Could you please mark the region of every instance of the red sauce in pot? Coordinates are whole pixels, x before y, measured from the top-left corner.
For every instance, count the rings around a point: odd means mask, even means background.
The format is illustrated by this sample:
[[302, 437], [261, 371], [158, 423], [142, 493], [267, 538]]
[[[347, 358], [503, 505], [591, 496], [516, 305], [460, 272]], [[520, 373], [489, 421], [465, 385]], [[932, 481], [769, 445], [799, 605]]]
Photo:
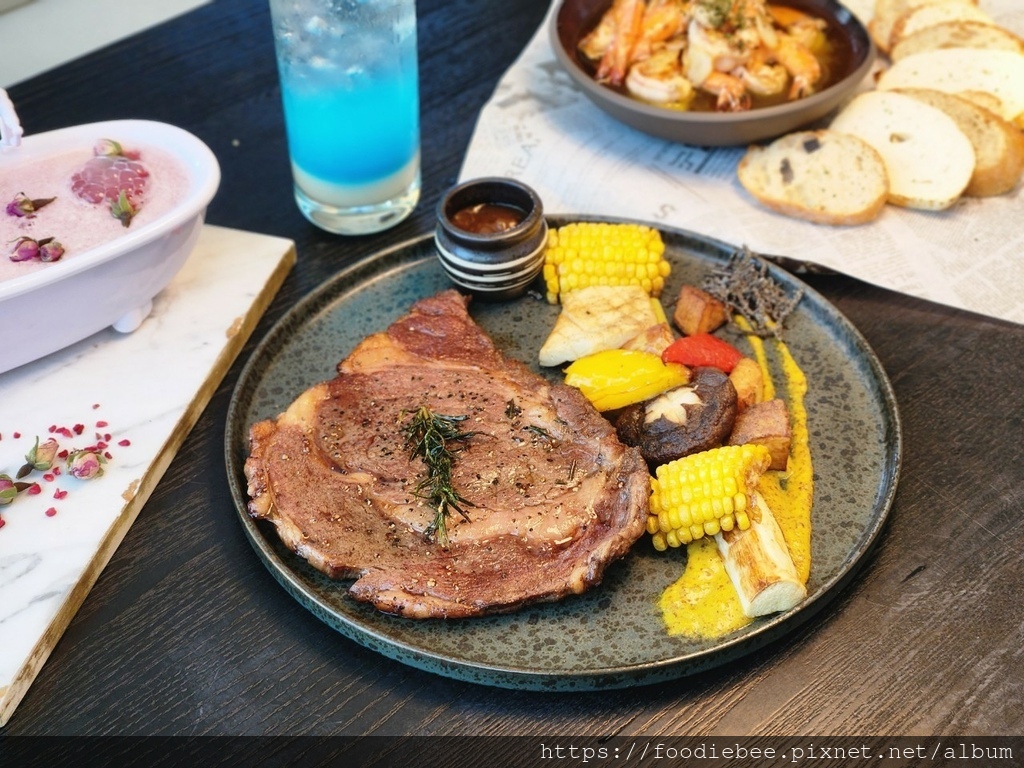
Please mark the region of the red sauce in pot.
[[523, 211], [512, 206], [499, 204], [481, 203], [464, 208], [455, 213], [451, 218], [452, 223], [460, 229], [476, 234], [497, 234], [513, 228], [523, 221], [526, 215]]

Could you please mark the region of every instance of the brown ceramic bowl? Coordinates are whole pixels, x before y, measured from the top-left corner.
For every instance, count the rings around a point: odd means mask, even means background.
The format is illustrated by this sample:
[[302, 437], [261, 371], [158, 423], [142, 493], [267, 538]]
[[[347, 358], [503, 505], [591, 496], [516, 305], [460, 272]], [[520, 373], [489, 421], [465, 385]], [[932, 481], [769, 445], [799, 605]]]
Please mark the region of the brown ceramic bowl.
[[852, 13], [834, 0], [784, 0], [780, 3], [825, 18], [829, 25], [849, 44], [849, 55], [845, 58], [843, 70], [834, 84], [810, 96], [780, 105], [757, 107], [745, 112], [724, 113], [704, 111], [680, 111], [645, 103], [595, 81], [592, 75], [593, 67], [577, 50], [578, 41], [594, 26], [611, 4], [611, 0], [562, 0], [551, 20], [550, 37], [556, 58], [583, 91], [598, 107], [625, 124], [656, 137], [689, 144], [709, 146], [743, 145], [772, 138], [808, 125], [827, 115], [850, 95], [867, 74], [875, 58], [876, 50], [865, 28]]

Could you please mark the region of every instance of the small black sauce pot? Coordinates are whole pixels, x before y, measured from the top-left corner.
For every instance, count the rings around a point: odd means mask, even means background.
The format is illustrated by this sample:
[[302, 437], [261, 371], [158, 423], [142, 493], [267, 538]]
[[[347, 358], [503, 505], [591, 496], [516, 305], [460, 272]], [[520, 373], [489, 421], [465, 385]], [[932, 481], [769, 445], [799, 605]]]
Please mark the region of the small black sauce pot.
[[[506, 300], [522, 295], [542, 270], [548, 229], [541, 200], [534, 190], [518, 180], [501, 177], [485, 177], [467, 181], [450, 189], [438, 204], [435, 242], [439, 258], [449, 277], [459, 288], [485, 299]], [[496, 233], [476, 233], [459, 228], [452, 219], [461, 210], [484, 204], [508, 206], [523, 213], [522, 221], [510, 228]]]

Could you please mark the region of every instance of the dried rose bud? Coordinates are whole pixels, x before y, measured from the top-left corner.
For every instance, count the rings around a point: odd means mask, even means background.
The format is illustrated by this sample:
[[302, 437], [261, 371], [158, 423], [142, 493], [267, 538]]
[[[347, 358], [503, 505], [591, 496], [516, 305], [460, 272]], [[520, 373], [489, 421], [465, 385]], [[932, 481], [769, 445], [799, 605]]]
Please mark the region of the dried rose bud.
[[123, 155], [123, 147], [116, 141], [108, 139], [102, 139], [96, 143], [93, 149], [94, 156], [103, 156], [114, 157]]
[[48, 470], [52, 467], [60, 447], [55, 438], [51, 437], [41, 444], [37, 436], [35, 444], [25, 457], [27, 464], [32, 466], [33, 470], [44, 471]]
[[6, 213], [12, 216], [33, 218], [36, 212], [55, 200], [57, 198], [53, 197], [46, 199], [31, 199], [23, 193], [19, 192], [12, 201], [7, 204], [6, 209]]
[[106, 460], [102, 455], [91, 451], [79, 450], [70, 453], [67, 458], [66, 463], [69, 473], [73, 476], [80, 479], [91, 479], [103, 474], [103, 465]]
[[7, 474], [0, 474], [0, 506], [4, 506], [10, 504], [16, 497], [19, 491], [14, 481]]
[[29, 237], [23, 236], [16, 241], [13, 249], [9, 257], [11, 261], [18, 262], [22, 262], [31, 260], [39, 256], [39, 245], [37, 241]]
[[43, 240], [39, 241], [39, 259], [43, 262], [55, 262], [61, 259], [65, 252], [64, 247], [57, 241], [51, 237]]
[[122, 223], [122, 226], [129, 227], [133, 218], [140, 209], [128, 196], [125, 190], [121, 189], [117, 200], [110, 203], [111, 214]]

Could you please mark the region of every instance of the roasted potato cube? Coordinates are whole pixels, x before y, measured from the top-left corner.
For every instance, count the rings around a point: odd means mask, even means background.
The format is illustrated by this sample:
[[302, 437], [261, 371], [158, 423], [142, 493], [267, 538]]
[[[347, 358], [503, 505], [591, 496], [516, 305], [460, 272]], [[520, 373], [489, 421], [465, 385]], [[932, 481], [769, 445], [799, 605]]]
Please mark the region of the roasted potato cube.
[[737, 404], [738, 410], [742, 410], [763, 400], [763, 375], [761, 367], [754, 359], [745, 357], [738, 362], [730, 374], [730, 378], [737, 392]]
[[767, 401], [753, 404], [737, 413], [732, 432], [726, 443], [732, 445], [751, 444], [759, 444], [767, 447], [771, 455], [770, 470], [786, 470], [790, 450], [791, 436], [788, 412], [784, 401], [779, 398]]
[[728, 319], [728, 309], [725, 304], [708, 293], [692, 285], [684, 285], [681, 289], [673, 313], [673, 320], [678, 328], [687, 336], [702, 333], [711, 333], [725, 323]]

